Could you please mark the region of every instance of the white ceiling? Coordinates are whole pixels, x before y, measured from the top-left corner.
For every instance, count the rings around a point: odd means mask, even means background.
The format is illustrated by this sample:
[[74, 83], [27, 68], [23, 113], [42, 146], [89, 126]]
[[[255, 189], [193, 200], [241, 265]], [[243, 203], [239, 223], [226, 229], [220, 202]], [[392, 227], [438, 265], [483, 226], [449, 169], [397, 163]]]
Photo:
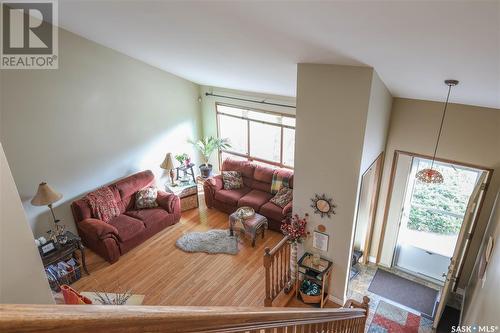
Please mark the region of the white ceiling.
[[446, 94], [443, 79], [456, 78], [462, 82], [452, 93], [452, 102], [500, 108], [500, 1], [325, 1], [321, 2], [261, 1], [216, 2], [212, 1], [94, 1], [60, 0], [59, 22], [61, 26], [73, 32], [150, 64], [200, 84], [290, 96], [294, 96], [296, 89], [296, 64], [302, 62], [373, 66], [394, 96], [430, 100], [443, 100]]

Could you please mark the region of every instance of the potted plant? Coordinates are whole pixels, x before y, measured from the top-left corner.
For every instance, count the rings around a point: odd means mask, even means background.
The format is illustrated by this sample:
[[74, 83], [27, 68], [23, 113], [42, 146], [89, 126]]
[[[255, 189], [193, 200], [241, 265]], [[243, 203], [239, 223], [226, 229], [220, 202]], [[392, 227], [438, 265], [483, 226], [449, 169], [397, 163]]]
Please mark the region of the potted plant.
[[290, 242], [291, 246], [290, 257], [290, 261], [291, 279], [289, 285], [285, 289], [286, 293], [290, 290], [295, 282], [296, 277], [297, 263], [297, 244], [302, 242], [307, 236], [309, 234], [306, 230], [308, 215], [307, 212], [302, 219], [298, 214], [292, 216], [283, 221], [280, 228], [283, 234], [288, 237], [288, 241]]
[[188, 166], [190, 164], [191, 160], [188, 154], [186, 153], [182, 153], [184, 154], [179, 154], [175, 156], [175, 159], [182, 165]]
[[204, 164], [200, 165], [200, 170], [202, 178], [208, 178], [212, 171], [212, 165], [208, 163], [211, 156], [216, 150], [225, 149], [232, 147], [231, 146], [228, 138], [216, 138], [212, 136], [201, 139], [196, 142], [189, 141], [200, 151], [202, 156]]

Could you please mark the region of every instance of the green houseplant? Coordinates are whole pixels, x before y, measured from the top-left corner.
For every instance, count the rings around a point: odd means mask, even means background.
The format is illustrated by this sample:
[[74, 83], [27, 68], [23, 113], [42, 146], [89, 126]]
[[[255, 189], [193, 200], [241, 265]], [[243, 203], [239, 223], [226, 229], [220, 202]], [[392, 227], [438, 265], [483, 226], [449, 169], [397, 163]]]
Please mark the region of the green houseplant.
[[183, 153], [175, 156], [175, 159], [182, 165], [180, 166], [186, 165], [186, 166], [192, 161], [187, 153]]
[[204, 164], [200, 165], [200, 170], [202, 178], [208, 178], [212, 171], [212, 165], [208, 162], [213, 153], [217, 150], [226, 149], [231, 147], [231, 145], [228, 138], [217, 138], [210, 136], [211, 137], [206, 137], [196, 142], [190, 141], [201, 153]]

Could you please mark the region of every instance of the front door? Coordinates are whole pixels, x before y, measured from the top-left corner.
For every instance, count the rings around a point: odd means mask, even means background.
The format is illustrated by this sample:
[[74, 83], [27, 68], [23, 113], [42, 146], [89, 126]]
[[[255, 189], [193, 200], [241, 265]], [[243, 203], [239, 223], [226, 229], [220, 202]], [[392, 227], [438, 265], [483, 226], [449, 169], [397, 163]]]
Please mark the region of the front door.
[[463, 224], [459, 234], [457, 242], [446, 276], [445, 283], [441, 292], [437, 310], [436, 311], [433, 324], [433, 328], [437, 328], [446, 304], [450, 292], [455, 286], [461, 265], [464, 259], [471, 239], [473, 226], [479, 211], [480, 204], [485, 194], [486, 188], [485, 184], [487, 180], [487, 172], [482, 172], [470, 197], [467, 207]]
[[442, 184], [429, 184], [418, 181], [414, 175], [419, 171], [430, 166], [432, 160], [414, 157], [410, 174], [408, 179], [406, 192], [401, 217], [399, 233], [393, 265], [397, 268], [417, 275], [444, 283], [449, 264], [454, 252], [467, 209], [467, 205], [480, 176], [481, 171], [447, 163], [435, 162], [433, 167], [443, 174], [444, 180]]

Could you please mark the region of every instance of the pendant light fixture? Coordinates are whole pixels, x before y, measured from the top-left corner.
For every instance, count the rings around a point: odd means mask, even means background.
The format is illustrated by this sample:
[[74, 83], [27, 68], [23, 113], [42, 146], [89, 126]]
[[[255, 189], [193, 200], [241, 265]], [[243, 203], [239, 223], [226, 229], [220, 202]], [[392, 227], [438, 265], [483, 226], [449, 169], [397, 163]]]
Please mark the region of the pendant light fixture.
[[446, 114], [447, 108], [452, 87], [458, 85], [459, 81], [450, 79], [443, 82], [448, 86], [448, 92], [444, 108], [442, 117], [435, 148], [432, 161], [430, 168], [426, 168], [418, 172], [416, 175], [417, 180], [421, 181], [425, 183], [434, 184], [439, 184], [443, 183], [443, 175], [437, 170], [433, 169], [437, 151], [444, 122]]

